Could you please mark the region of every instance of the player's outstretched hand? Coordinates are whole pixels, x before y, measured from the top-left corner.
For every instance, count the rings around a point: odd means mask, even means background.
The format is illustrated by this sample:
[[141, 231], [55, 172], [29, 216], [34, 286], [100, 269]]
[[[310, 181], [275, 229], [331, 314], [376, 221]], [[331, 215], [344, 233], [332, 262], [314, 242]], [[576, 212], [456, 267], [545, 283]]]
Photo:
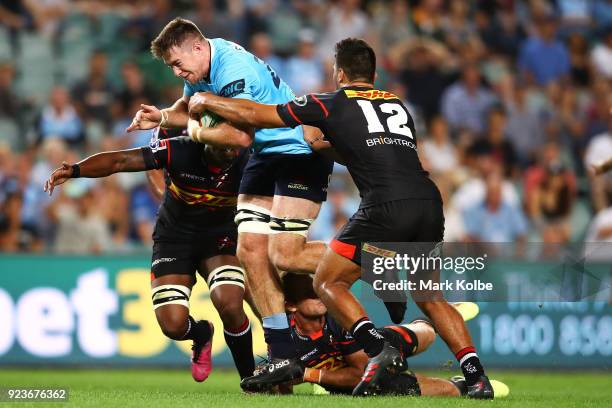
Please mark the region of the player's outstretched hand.
[[71, 178], [73, 170], [71, 165], [66, 162], [63, 162], [61, 167], [54, 170], [49, 178], [44, 185], [44, 191], [49, 193], [50, 196], [53, 191], [55, 186], [62, 184], [70, 178]]
[[189, 112], [189, 116], [193, 119], [199, 119], [202, 115], [202, 113], [206, 110], [205, 105], [207, 98], [207, 92], [198, 92], [190, 97], [188, 108]]
[[141, 109], [137, 111], [130, 125], [126, 130], [128, 133], [137, 130], [141, 130], [152, 129], [156, 127], [160, 124], [162, 118], [161, 111], [157, 107], [150, 105], [141, 104]]

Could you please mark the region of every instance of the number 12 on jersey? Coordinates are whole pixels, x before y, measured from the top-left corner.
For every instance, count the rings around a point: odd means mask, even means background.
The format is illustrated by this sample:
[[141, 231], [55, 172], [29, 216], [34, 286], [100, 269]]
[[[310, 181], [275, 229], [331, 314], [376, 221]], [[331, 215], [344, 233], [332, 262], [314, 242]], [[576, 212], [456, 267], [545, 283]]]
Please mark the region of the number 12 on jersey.
[[[386, 118], [388, 130], [391, 133], [402, 135], [414, 139], [412, 132], [408, 124], [408, 113], [403, 106], [398, 103], [383, 103], [378, 106], [380, 112], [391, 115]], [[369, 133], [384, 133], [385, 129], [374, 106], [371, 101], [365, 100], [357, 100], [357, 102], [363, 112], [367, 122]]]

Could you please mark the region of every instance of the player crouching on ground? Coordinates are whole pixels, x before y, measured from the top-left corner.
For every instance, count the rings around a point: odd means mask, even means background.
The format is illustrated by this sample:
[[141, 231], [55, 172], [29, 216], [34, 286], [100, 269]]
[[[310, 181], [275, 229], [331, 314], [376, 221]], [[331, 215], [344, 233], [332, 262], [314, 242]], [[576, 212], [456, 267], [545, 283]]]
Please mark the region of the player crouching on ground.
[[211, 322], [204, 320], [197, 321], [189, 314], [189, 300], [192, 288], [196, 281], [196, 271], [208, 282], [210, 297], [224, 324], [225, 339], [233, 357], [241, 378], [252, 375], [254, 368], [250, 323], [243, 309], [245, 289], [244, 271], [236, 257], [237, 230], [233, 220], [242, 170], [249, 156], [244, 149], [215, 147], [194, 142], [186, 136], [162, 140], [154, 136], [149, 147], [98, 153], [75, 164], [64, 163], [54, 171], [45, 183], [44, 190], [52, 194], [55, 186], [62, 184], [71, 178], [85, 177], [94, 178], [105, 177], [115, 173], [162, 169], [166, 170], [166, 190], [163, 202], [160, 207], [153, 235], [153, 252], [151, 272], [152, 303], [161, 331], [172, 340], [193, 340], [192, 377], [199, 382], [206, 380], [212, 368], [211, 351], [214, 328]]
[[[292, 335], [301, 360], [305, 367], [303, 382], [318, 384], [331, 393], [350, 394], [356, 385], [361, 381], [361, 377], [368, 362], [368, 356], [354, 338], [329, 316], [325, 306], [314, 292], [311, 275], [286, 274], [283, 279], [284, 290]], [[449, 380], [418, 375], [405, 370], [400, 376], [394, 377], [389, 376], [381, 384], [382, 394], [437, 396], [459, 397], [467, 395], [467, 387], [463, 377], [454, 377]], [[385, 332], [385, 337], [389, 338], [397, 349], [407, 358], [426, 351], [436, 338], [436, 334], [431, 324], [426, 319], [417, 319], [408, 324], [388, 326], [380, 330]], [[507, 386], [497, 381], [491, 381], [497, 397], [507, 395]]]

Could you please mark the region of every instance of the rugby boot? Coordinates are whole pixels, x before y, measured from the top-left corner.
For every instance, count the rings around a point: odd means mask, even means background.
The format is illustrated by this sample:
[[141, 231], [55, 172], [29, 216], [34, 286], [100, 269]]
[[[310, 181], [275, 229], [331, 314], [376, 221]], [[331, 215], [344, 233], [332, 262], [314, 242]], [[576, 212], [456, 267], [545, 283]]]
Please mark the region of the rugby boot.
[[212, 355], [211, 357], [212, 344], [214, 333], [214, 327], [212, 322], [208, 322], [211, 328], [211, 334], [209, 340], [205, 342], [202, 342], [194, 340], [192, 347], [192, 376], [195, 381], [202, 382], [206, 380], [212, 370]]
[[382, 351], [377, 355], [369, 359], [360, 383], [353, 389], [352, 396], [364, 396], [377, 395], [382, 392], [381, 383], [386, 376], [396, 376], [407, 368], [405, 360], [399, 350], [390, 345], [386, 340]]
[[459, 391], [461, 396], [467, 396], [468, 392], [467, 384], [464, 377], [462, 376], [454, 376], [449, 379], [449, 380]]
[[298, 358], [282, 359], [273, 358], [269, 363], [260, 370], [258, 374], [253, 376], [244, 378], [240, 383], [242, 390], [249, 392], [261, 392], [266, 391], [276, 385], [293, 381], [298, 379], [302, 379], [304, 374], [304, 368]]
[[487, 376], [485, 375], [481, 375], [475, 384], [467, 386], [468, 391], [467, 393], [468, 397], [475, 399], [494, 399], [494, 391], [492, 386]]

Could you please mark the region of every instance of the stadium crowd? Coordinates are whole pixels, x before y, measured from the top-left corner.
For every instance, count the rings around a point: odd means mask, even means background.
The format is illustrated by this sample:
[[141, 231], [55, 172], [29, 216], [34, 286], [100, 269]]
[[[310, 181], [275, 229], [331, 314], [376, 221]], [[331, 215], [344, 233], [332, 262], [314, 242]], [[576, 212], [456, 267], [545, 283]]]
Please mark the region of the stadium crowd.
[[[73, 162], [94, 152], [147, 145], [151, 132], [124, 132], [141, 103], [167, 106], [181, 96], [182, 86], [160, 62], [152, 59], [147, 46], [168, 21], [179, 15], [195, 21], [207, 37], [223, 37], [240, 43], [270, 64], [297, 94], [333, 90], [330, 55], [335, 42], [346, 37], [362, 37], [372, 44], [379, 57], [377, 87], [391, 91], [405, 100], [417, 124], [419, 156], [443, 193], [446, 219], [445, 241], [527, 242], [566, 243], [584, 241], [612, 241], [612, 177], [590, 178], [589, 165], [612, 155], [612, 1], [606, 0], [470, 0], [181, 0], [47, 0], [0, 0], [0, 251], [46, 251], [79, 253], [128, 252], [149, 246], [158, 204], [143, 174], [120, 174], [106, 179], [75, 179], [50, 198], [42, 190], [45, 179], [63, 161]], [[313, 239], [329, 240], [359, 206], [355, 189], [344, 167], [337, 166], [329, 188], [328, 199], [310, 233]]]

